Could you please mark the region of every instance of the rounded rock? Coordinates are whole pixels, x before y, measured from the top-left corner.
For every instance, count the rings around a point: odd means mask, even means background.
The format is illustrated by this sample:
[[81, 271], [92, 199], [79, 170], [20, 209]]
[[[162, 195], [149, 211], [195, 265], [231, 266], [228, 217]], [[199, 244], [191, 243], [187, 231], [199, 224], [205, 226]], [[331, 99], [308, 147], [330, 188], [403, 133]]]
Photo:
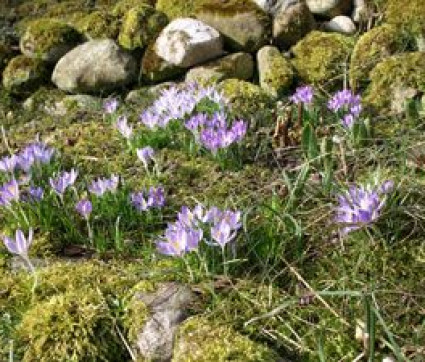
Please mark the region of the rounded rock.
[[313, 14], [325, 17], [331, 18], [340, 15], [348, 14], [351, 8], [352, 4], [352, 0], [306, 0], [307, 5]]
[[354, 23], [350, 17], [342, 15], [340, 15], [333, 18], [329, 21], [324, 24], [324, 29], [331, 32], [336, 32], [338, 33], [350, 35], [355, 33], [356, 31], [356, 27]]
[[295, 44], [316, 27], [316, 23], [314, 17], [309, 9], [303, 1], [294, 1], [286, 6], [281, 8], [275, 15], [273, 22], [273, 37], [275, 44], [282, 48], [286, 49]]
[[170, 63], [178, 67], [187, 68], [204, 62], [221, 55], [223, 52], [222, 39], [218, 31], [201, 21], [189, 18], [181, 18], [173, 21], [163, 29], [156, 41], [155, 48], [158, 56]]
[[110, 91], [125, 86], [133, 81], [137, 78], [137, 69], [136, 62], [132, 56], [120, 48], [113, 40], [107, 39], [103, 40], [92, 40], [81, 45], [72, 50], [59, 60], [53, 72], [52, 81], [61, 89], [73, 93], [95, 93], [105, 91]]

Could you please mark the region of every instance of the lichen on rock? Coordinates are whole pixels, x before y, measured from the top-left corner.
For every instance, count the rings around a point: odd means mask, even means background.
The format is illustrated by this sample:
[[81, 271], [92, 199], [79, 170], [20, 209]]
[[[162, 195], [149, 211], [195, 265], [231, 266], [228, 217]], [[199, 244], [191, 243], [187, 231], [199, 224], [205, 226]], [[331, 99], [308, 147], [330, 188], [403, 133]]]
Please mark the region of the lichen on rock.
[[84, 34], [87, 37], [91, 39], [103, 38], [107, 38], [116, 40], [118, 37], [120, 25], [119, 17], [115, 16], [108, 12], [99, 10], [86, 15], [79, 18], [73, 22], [77, 30]]
[[354, 43], [352, 38], [340, 34], [332, 33], [326, 33], [318, 31], [314, 31], [309, 34], [292, 48], [294, 55], [293, 64], [302, 82], [313, 84], [320, 84], [332, 88], [342, 85], [343, 75], [344, 71], [348, 68], [349, 59]]

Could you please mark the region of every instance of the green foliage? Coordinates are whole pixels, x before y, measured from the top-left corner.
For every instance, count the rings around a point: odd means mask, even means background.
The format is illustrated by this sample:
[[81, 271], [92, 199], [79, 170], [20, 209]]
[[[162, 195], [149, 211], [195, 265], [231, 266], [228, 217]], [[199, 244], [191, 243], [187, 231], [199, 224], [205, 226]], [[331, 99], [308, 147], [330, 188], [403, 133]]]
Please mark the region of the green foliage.
[[119, 18], [105, 11], [94, 11], [77, 19], [73, 22], [75, 25], [76, 29], [88, 37], [94, 39], [102, 38], [117, 39], [119, 34], [120, 24]]
[[407, 2], [400, 0], [388, 0], [388, 3], [386, 4], [385, 19], [388, 23], [396, 25], [400, 29], [404, 28], [409, 31], [414, 35], [425, 37], [425, 20], [423, 15], [425, 12], [425, 3], [421, 0], [411, 0]]

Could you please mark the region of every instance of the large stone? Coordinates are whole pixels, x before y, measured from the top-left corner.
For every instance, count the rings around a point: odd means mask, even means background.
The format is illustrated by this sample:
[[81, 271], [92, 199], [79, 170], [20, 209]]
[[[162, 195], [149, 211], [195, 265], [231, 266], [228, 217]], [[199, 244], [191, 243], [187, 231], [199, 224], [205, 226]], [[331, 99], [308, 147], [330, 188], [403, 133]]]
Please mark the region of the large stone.
[[124, 18], [118, 40], [119, 43], [123, 48], [131, 50], [138, 48], [143, 48], [147, 47], [149, 43], [155, 39], [163, 28], [168, 24], [168, 19], [165, 14], [156, 10], [153, 7], [147, 6], [141, 6], [130, 9], [126, 14]]
[[190, 303], [194, 301], [195, 297], [189, 287], [175, 283], [165, 283], [160, 285], [157, 291], [152, 293], [147, 293], [143, 292], [136, 294], [132, 301], [133, 305], [136, 303], [140, 303], [148, 309], [150, 315], [143, 326], [139, 326], [140, 330], [136, 335], [136, 340], [132, 341], [135, 345], [137, 349], [137, 354], [145, 360], [164, 361], [170, 361], [173, 351], [174, 337], [178, 327], [187, 317], [187, 310]]
[[175, 20], [165, 27], [156, 41], [155, 46], [157, 55], [173, 65], [184, 68], [199, 64], [223, 54], [222, 41], [220, 34], [213, 28], [205, 24], [201, 21], [189, 18], [182, 18]]
[[52, 76], [52, 80], [60, 89], [74, 93], [88, 93], [108, 91], [123, 87], [128, 84], [137, 79], [137, 69], [136, 62], [130, 54], [124, 51], [112, 40], [104, 39], [106, 40], [92, 40], [81, 45], [72, 50], [59, 60], [55, 68]]
[[189, 70], [186, 75], [186, 81], [215, 82], [219, 82], [230, 78], [234, 78], [244, 80], [248, 80], [253, 77], [254, 65], [253, 57], [249, 53], [238, 52], [219, 59]]
[[413, 52], [392, 56], [383, 60], [370, 72], [370, 77], [371, 81], [366, 91], [366, 95], [364, 99], [365, 104], [375, 111], [382, 113], [401, 113], [403, 110], [402, 104], [406, 101], [425, 92], [425, 57], [423, 52]]
[[370, 81], [370, 72], [376, 65], [384, 59], [389, 57], [397, 53], [405, 52], [408, 41], [395, 25], [384, 24], [384, 25], [376, 27], [367, 32], [360, 37], [355, 46], [351, 58], [349, 76], [350, 84], [351, 88], [357, 91], [367, 86]]
[[268, 46], [264, 46], [257, 54], [257, 60], [260, 85], [262, 88], [275, 97], [281, 96], [287, 92], [293, 83], [294, 73], [291, 63], [285, 57], [284, 58], [276, 47]]
[[38, 59], [27, 58], [23, 55], [19, 55], [10, 61], [4, 70], [3, 75], [3, 84], [4, 88], [11, 92], [17, 94], [25, 94], [33, 92], [35, 90], [48, 79], [49, 73], [45, 63]]
[[295, 57], [292, 62], [302, 82], [308, 84], [319, 84], [331, 89], [342, 86], [344, 70], [348, 68], [348, 62], [354, 43], [353, 39], [337, 33], [326, 33], [317, 31], [313, 31], [293, 47], [292, 51]]
[[355, 33], [356, 31], [356, 27], [354, 23], [349, 16], [340, 15], [333, 18], [329, 21], [325, 23], [324, 24], [324, 29], [331, 32], [338, 32], [338, 33], [350, 35]]
[[314, 17], [306, 5], [304, 1], [293, 1], [291, 2], [287, 1], [286, 6], [281, 6], [275, 15], [273, 22], [273, 37], [275, 44], [282, 48], [287, 48], [294, 45], [308, 33], [314, 29], [316, 25]]
[[339, 15], [343, 15], [348, 14], [350, 10], [352, 5], [352, 0], [305, 0], [312, 13], [321, 16], [331, 18]]
[[82, 38], [80, 33], [72, 27], [64, 23], [47, 19], [42, 19], [30, 23], [26, 29], [25, 34], [21, 37], [20, 46], [21, 52], [29, 58], [38, 58], [48, 62], [54, 63], [60, 59], [65, 54], [79, 43], [81, 42]]
[[373, 4], [371, 0], [353, 0], [353, 10], [351, 16], [351, 17], [354, 22], [358, 23], [362, 21], [366, 21], [368, 17], [372, 16], [373, 12]]
[[148, 84], [157, 83], [170, 80], [173, 80], [185, 73], [185, 68], [178, 67], [165, 60], [157, 55], [156, 48], [155, 44], [151, 44], [146, 50], [142, 60], [140, 74], [140, 78], [143, 83]]
[[221, 1], [210, 1], [197, 8], [196, 13], [196, 17], [218, 30], [224, 37], [225, 45], [229, 50], [236, 51], [254, 52], [269, 42], [271, 33], [271, 19], [263, 10], [250, 0], [225, 0]]
[[262, 10], [274, 16], [280, 9], [289, 7], [290, 5], [295, 4], [299, 2], [299, 0], [253, 0]]

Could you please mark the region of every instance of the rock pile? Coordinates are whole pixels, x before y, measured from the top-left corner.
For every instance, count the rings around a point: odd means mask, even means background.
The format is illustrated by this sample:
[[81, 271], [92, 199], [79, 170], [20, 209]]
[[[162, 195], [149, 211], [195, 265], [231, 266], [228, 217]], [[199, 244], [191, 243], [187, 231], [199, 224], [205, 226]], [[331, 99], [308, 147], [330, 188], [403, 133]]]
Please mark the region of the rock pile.
[[[405, 59], [417, 58], [409, 52], [425, 50], [425, 24], [422, 15], [425, 11], [425, 3], [421, 0], [411, 0], [405, 13], [400, 0], [389, 0], [384, 15], [384, 23], [361, 35], [362, 25], [373, 11], [372, 2], [367, 0], [223, 0], [219, 2], [211, 0], [195, 0], [191, 2], [180, 0], [122, 0], [111, 7], [104, 7], [78, 17], [76, 13], [61, 15], [21, 21], [19, 28], [24, 28], [19, 45], [22, 55], [15, 55], [6, 40], [0, 38], [0, 69], [3, 73], [3, 88], [16, 95], [27, 95], [51, 79], [60, 90], [72, 93], [98, 94], [141, 85], [154, 85], [162, 82], [183, 80], [216, 83], [231, 79], [256, 82], [267, 93], [274, 97], [284, 96], [290, 93], [295, 85], [306, 83], [317, 84], [330, 90], [341, 87], [344, 79], [349, 78], [351, 87], [369, 94], [369, 99], [373, 100], [372, 90], [377, 89], [372, 74], [376, 66], [392, 57], [404, 53]], [[418, 64], [415, 59], [410, 70], [416, 73]], [[424, 91], [422, 82], [418, 82], [418, 94]], [[388, 79], [388, 87], [392, 87], [392, 80]]]

